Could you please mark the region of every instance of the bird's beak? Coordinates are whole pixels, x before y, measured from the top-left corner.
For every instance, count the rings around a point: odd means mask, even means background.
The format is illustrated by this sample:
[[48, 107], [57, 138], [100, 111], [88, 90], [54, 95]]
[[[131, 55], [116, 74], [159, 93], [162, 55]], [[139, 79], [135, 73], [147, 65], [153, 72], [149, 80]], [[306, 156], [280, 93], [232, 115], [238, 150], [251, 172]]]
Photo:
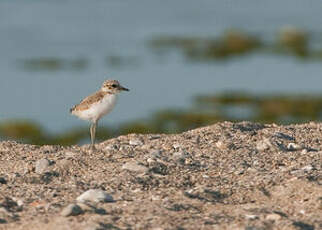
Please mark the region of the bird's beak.
[[129, 89], [122, 86], [121, 87], [120, 85], [119, 90], [125, 91], [129, 91]]

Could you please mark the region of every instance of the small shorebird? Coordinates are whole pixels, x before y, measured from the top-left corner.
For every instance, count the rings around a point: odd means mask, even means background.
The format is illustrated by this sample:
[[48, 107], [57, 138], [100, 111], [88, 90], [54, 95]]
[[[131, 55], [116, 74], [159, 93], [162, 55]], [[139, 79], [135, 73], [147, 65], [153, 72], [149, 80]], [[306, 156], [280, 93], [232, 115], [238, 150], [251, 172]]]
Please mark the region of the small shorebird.
[[128, 91], [130, 90], [120, 85], [120, 83], [116, 80], [106, 80], [98, 91], [82, 100], [78, 105], [76, 105], [70, 109], [71, 114], [75, 115], [81, 119], [90, 121], [92, 123], [90, 127], [91, 143], [91, 150], [95, 150], [95, 141], [96, 127], [99, 119], [103, 116], [110, 112], [114, 107], [116, 103], [117, 94], [122, 91]]

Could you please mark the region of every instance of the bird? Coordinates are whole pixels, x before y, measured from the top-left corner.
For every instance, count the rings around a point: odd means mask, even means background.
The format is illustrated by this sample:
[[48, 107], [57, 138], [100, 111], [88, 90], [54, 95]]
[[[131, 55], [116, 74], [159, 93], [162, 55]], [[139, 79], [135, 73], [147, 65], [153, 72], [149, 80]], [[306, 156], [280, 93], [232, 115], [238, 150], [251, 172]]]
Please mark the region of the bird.
[[116, 103], [117, 99], [117, 95], [122, 91], [129, 91], [129, 89], [124, 87], [116, 80], [105, 80], [99, 90], [85, 98], [78, 104], [74, 106], [70, 109], [70, 114], [74, 115], [83, 120], [91, 121], [90, 130], [91, 141], [90, 150], [96, 150], [95, 146], [95, 142], [96, 128], [99, 120], [105, 115], [112, 111]]

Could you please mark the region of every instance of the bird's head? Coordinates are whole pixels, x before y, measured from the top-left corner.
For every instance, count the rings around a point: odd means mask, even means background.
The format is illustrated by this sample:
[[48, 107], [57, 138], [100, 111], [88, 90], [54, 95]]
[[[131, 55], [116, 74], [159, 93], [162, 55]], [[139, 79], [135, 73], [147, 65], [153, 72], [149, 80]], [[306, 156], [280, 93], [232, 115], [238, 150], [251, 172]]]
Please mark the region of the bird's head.
[[120, 85], [120, 83], [116, 80], [106, 80], [102, 85], [101, 90], [104, 92], [109, 92], [115, 94], [120, 92], [121, 91], [128, 91], [130, 90]]

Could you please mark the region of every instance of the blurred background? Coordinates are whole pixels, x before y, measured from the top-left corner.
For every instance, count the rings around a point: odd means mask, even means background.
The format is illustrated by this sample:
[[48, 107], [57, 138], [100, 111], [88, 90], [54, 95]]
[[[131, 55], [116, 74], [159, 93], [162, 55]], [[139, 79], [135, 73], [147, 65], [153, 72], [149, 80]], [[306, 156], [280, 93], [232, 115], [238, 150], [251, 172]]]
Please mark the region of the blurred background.
[[69, 108], [78, 103], [86, 96], [97, 90], [105, 79], [117, 79], [132, 91], [120, 95], [119, 102], [113, 112], [100, 121], [98, 135], [101, 140], [126, 133], [174, 133], [226, 120], [235, 121], [246, 120], [259, 122], [285, 124], [321, 120], [322, 116], [322, 27], [322, 5], [320, 1], [306, 0], [268, 0], [264, 1], [250, 0], [237, 1], [231, 0], [220, 1], [210, 0], [142, 0], [138, 1], [124, 0], [0, 0], [0, 72], [1, 76], [0, 93], [0, 135], [2, 140], [12, 139], [35, 144], [62, 144], [89, 143], [88, 124], [69, 114]]

